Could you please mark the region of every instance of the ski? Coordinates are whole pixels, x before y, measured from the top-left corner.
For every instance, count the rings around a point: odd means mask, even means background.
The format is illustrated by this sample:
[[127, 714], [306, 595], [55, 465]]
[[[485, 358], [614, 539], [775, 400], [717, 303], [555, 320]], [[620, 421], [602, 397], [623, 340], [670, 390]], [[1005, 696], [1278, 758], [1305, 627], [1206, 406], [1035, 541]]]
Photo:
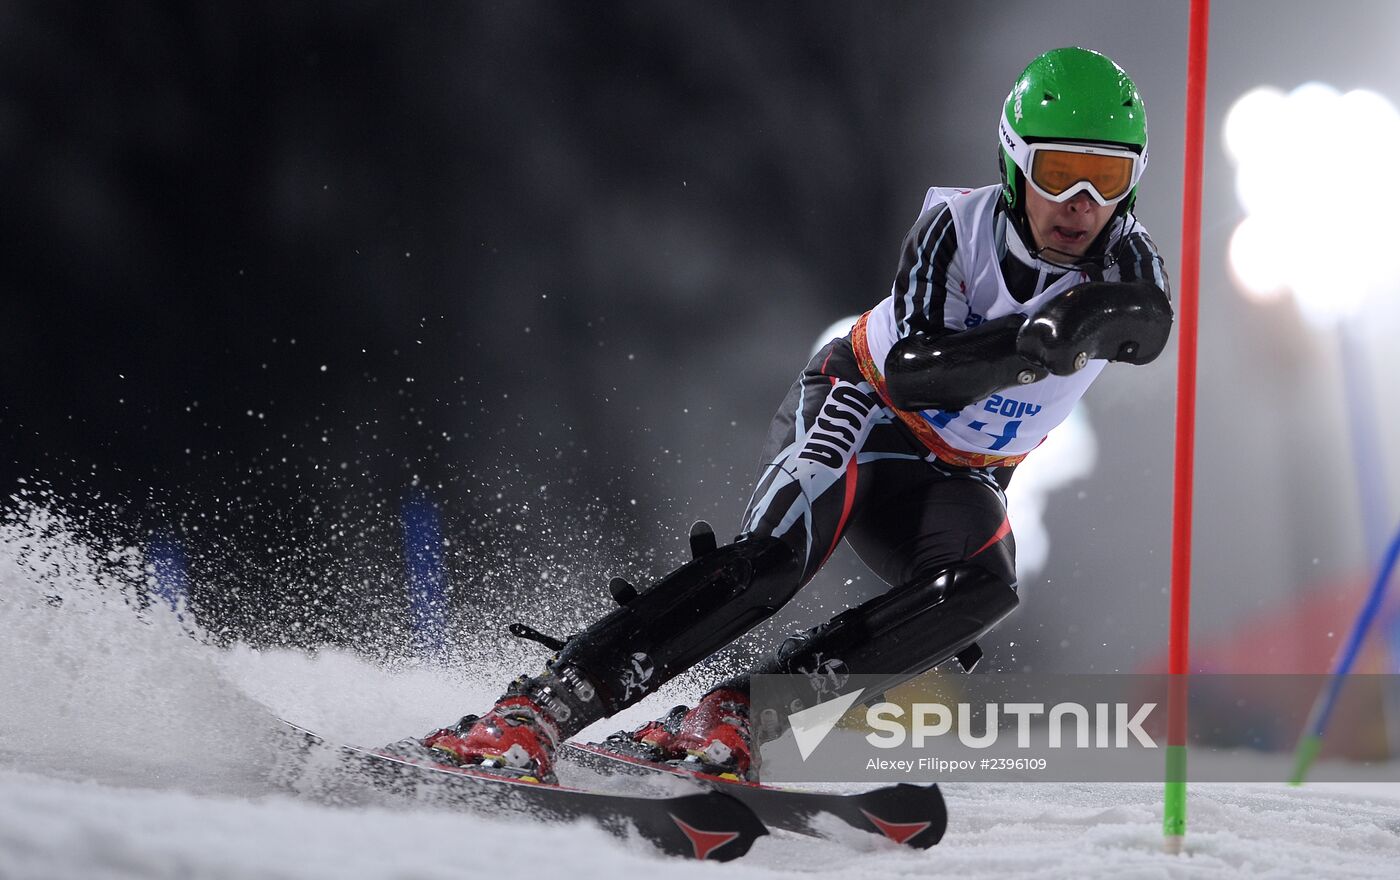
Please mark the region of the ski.
[[948, 812], [937, 784], [922, 786], [903, 783], [857, 793], [831, 793], [782, 788], [711, 774], [676, 764], [657, 762], [615, 750], [601, 744], [569, 742], [562, 746], [555, 757], [604, 774], [621, 773], [644, 775], [659, 773], [691, 778], [711, 790], [730, 794], [753, 810], [766, 826], [820, 836], [815, 820], [824, 815], [833, 816], [858, 829], [884, 836], [899, 844], [925, 849], [937, 844], [946, 832]]
[[511, 811], [554, 822], [592, 819], [610, 833], [625, 839], [633, 829], [663, 852], [672, 855], [726, 862], [746, 854], [756, 839], [768, 833], [762, 822], [738, 799], [716, 790], [673, 797], [651, 797], [603, 792], [521, 780], [331, 741], [295, 724], [283, 721], [297, 755], [298, 771], [284, 765], [284, 782], [300, 792], [309, 786], [296, 784], [298, 774], [324, 795], [329, 781], [332, 800], [337, 799], [334, 787], [344, 773], [369, 782], [375, 790], [419, 803], [458, 807], [489, 815]]

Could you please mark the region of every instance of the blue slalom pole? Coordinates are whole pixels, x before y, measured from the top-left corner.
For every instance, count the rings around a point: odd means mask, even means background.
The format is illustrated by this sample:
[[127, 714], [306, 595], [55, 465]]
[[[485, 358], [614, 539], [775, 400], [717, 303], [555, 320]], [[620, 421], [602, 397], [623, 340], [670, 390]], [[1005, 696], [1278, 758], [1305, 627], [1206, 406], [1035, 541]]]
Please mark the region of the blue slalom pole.
[[178, 611], [180, 605], [188, 599], [188, 583], [186, 559], [181, 545], [172, 537], [158, 533], [147, 546], [147, 558], [153, 577], [151, 585], [153, 595], [164, 601], [172, 611]]
[[1368, 632], [1383, 604], [1388, 584], [1400, 555], [1400, 529], [1392, 538], [1367, 599], [1356, 620], [1331, 675], [1327, 686], [1313, 706], [1308, 724], [1295, 752], [1295, 766], [1290, 782], [1295, 785], [1302, 784], [1321, 747], [1322, 739], [1342, 688]]
[[447, 603], [443, 567], [443, 544], [438, 511], [426, 494], [416, 490], [404, 501], [402, 513], [407, 592], [414, 653], [421, 657], [439, 659], [445, 655]]

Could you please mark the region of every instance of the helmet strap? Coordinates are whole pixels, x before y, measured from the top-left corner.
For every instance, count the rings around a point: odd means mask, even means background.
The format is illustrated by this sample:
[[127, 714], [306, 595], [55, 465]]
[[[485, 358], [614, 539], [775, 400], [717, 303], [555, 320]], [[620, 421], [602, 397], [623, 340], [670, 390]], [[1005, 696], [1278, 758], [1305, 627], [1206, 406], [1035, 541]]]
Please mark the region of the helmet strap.
[[1034, 258], [1039, 258], [1039, 250], [1036, 246], [1025, 210], [1025, 195], [1026, 183], [1023, 173], [1018, 167], [1015, 172], [1014, 180], [1009, 183], [1005, 180], [1005, 164], [1003, 163], [1002, 172], [1004, 191], [1010, 193], [1010, 199], [1003, 200], [1009, 225], [1019, 237], [1027, 252]]

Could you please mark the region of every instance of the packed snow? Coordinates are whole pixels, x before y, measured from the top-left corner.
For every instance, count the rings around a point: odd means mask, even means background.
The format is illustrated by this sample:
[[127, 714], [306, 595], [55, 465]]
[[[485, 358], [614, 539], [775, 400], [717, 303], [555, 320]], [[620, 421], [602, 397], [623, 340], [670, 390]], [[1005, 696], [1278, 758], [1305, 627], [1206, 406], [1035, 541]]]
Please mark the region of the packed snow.
[[[513, 658], [469, 672], [427, 665], [386, 667], [347, 651], [300, 652], [213, 646], [189, 617], [143, 601], [115, 571], [141, 570], [135, 555], [97, 554], [41, 507], [27, 506], [0, 524], [0, 879], [127, 878], [416, 878], [458, 878], [496, 869], [542, 876], [600, 877], [655, 876], [812, 877], [1103, 878], [1392, 878], [1400, 864], [1400, 793], [1395, 785], [1271, 786], [1193, 785], [1185, 854], [1162, 852], [1160, 785], [949, 784], [944, 787], [951, 818], [945, 841], [928, 851], [914, 851], [844, 828], [825, 840], [778, 832], [757, 842], [747, 857], [725, 865], [660, 857], [642, 841], [622, 841], [588, 824], [548, 825], [520, 816], [478, 816], [450, 810], [370, 804], [334, 807], [281, 787], [267, 773], [277, 754], [277, 715], [347, 741], [376, 744], [423, 732], [487, 703], [517, 670]], [[642, 718], [670, 704], [659, 699], [634, 708], [613, 726]]]

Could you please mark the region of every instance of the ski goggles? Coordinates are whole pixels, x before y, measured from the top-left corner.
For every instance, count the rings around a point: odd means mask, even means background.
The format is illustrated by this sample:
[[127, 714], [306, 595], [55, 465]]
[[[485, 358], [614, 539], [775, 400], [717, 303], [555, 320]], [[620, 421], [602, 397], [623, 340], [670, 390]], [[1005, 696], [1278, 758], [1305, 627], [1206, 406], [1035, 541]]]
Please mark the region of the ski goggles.
[[1064, 202], [1085, 191], [1100, 205], [1111, 206], [1125, 198], [1137, 183], [1146, 165], [1146, 150], [1141, 154], [1128, 149], [1106, 146], [1052, 142], [1027, 143], [1012, 130], [1003, 115], [1001, 130], [1002, 142], [1032, 188], [1040, 195], [1053, 202]]

